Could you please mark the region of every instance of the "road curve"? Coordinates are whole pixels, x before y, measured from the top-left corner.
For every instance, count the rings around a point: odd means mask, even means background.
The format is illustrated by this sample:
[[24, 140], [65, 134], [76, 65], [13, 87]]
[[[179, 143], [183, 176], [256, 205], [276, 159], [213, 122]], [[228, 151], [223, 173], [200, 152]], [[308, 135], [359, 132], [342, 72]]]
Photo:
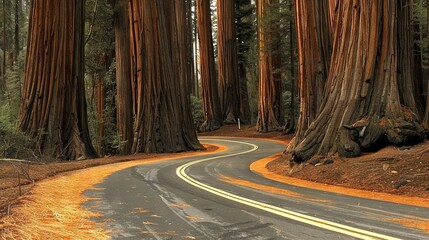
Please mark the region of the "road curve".
[[429, 209], [425, 208], [370, 200], [288, 185], [264, 178], [250, 171], [248, 166], [255, 161], [282, 152], [286, 146], [279, 143], [257, 139], [223, 138], [202, 138], [203, 143], [227, 146], [227, 150], [203, 156], [188, 157], [174, 161], [162, 161], [141, 165], [116, 172], [97, 185], [95, 189], [86, 191], [85, 195], [93, 199], [84, 205], [90, 210], [103, 213], [102, 217], [94, 219], [111, 232], [112, 239], [429, 239], [429, 233], [418, 229], [428, 223]]

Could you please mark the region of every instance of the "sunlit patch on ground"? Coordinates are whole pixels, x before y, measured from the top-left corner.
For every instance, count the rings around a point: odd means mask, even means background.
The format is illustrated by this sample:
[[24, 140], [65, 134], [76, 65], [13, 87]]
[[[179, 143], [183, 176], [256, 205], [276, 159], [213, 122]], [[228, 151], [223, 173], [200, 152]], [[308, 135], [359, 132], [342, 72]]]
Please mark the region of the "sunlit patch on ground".
[[429, 219], [424, 218], [410, 217], [409, 218], [403, 219], [386, 219], [389, 221], [401, 224], [402, 225], [407, 227], [421, 230], [427, 233], [429, 233]]
[[302, 195], [298, 194], [298, 193], [279, 188], [274, 187], [255, 183], [253, 182], [248, 181], [234, 178], [222, 175], [218, 177], [220, 180], [234, 185], [238, 185], [247, 187], [259, 190], [270, 193], [284, 195], [294, 197], [302, 197]]

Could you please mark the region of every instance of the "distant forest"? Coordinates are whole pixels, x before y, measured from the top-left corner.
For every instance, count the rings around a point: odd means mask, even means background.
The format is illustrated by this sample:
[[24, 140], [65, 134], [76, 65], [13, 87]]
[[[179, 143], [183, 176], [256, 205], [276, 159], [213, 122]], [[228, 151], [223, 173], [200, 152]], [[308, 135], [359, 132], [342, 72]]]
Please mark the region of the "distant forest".
[[124, 155], [146, 152], [178, 152], [204, 149], [197, 139], [197, 132], [213, 131], [226, 124], [245, 124], [262, 133], [277, 131], [296, 135], [285, 151], [296, 162], [337, 154], [346, 157], [358, 156], [363, 152], [377, 150], [392, 144], [400, 146], [416, 144], [427, 138], [429, 123], [428, 65], [429, 61], [428, 16], [429, 4], [423, 0], [346, 1], [334, 0], [311, 1], [291, 0], [189, 0], [173, 1], [151, 0], [1, 0], [0, 14], [0, 158], [16, 158], [41, 161], [85, 159], [114, 154]]

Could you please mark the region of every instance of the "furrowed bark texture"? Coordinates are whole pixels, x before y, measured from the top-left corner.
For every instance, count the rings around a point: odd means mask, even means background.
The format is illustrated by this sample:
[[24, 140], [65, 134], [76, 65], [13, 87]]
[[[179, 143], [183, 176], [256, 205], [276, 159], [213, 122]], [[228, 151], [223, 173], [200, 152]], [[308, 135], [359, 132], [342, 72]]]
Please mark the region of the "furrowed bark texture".
[[84, 61], [83, 56], [83, 31], [84, 27], [83, 6], [83, 0], [58, 1], [34, 0], [32, 6], [31, 19], [29, 30], [25, 75], [22, 92], [22, 101], [20, 112], [19, 127], [23, 131], [36, 139], [41, 152], [58, 158], [69, 159], [95, 157], [96, 153], [91, 143], [88, 129], [83, 74]]
[[238, 78], [237, 49], [235, 22], [235, 10], [234, 1], [228, 0], [217, 0], [218, 31], [217, 33], [218, 39], [218, 73], [220, 96], [223, 118], [223, 123], [237, 123], [238, 119], [240, 116], [240, 83]]
[[275, 72], [279, 62], [274, 55], [274, 50], [270, 44], [272, 37], [270, 34], [274, 34], [274, 30], [269, 31], [267, 24], [263, 24], [263, 19], [266, 13], [267, 13], [268, 5], [274, 3], [275, 0], [257, 0], [258, 36], [258, 40], [259, 56], [258, 60], [259, 64], [259, 88], [258, 111], [258, 118], [256, 128], [258, 132], [282, 131], [283, 115], [283, 108], [281, 100], [282, 90], [281, 78]]
[[413, 12], [412, 10], [413, 0], [403, 0], [401, 1], [397, 1], [398, 15], [398, 19], [402, 19], [398, 23], [398, 30], [397, 32], [399, 56], [398, 61], [398, 78], [400, 99], [402, 105], [408, 107], [411, 111], [415, 113], [420, 117], [420, 113], [417, 108], [416, 99], [419, 97], [413, 94], [415, 93], [414, 86], [415, 81], [414, 78], [416, 76], [414, 72], [415, 68], [414, 58], [413, 54], [414, 44], [414, 38], [412, 24], [411, 20], [413, 19]]
[[332, 46], [331, 23], [330, 11], [326, 1], [305, 1], [295, 0], [295, 9], [298, 49], [298, 83], [300, 94], [300, 115], [297, 126], [295, 137], [290, 144], [288, 148], [293, 149], [302, 140], [306, 131], [310, 125], [315, 119], [318, 112], [321, 107], [326, 83], [330, 66]]
[[397, 1], [389, 0], [381, 1], [338, 1], [337, 20], [334, 25], [334, 35], [333, 50], [324, 99], [319, 113], [309, 127], [302, 138], [290, 151], [295, 161], [299, 162], [310, 158], [316, 155], [326, 155], [337, 152], [342, 156], [350, 157], [359, 155], [364, 150], [382, 147], [388, 142], [398, 145], [410, 144], [422, 141], [422, 129], [418, 123], [416, 115], [408, 109], [401, 106], [397, 69], [399, 53], [397, 36], [398, 32], [398, 21], [404, 21], [399, 18], [398, 10], [404, 10], [397, 7]]
[[[132, 1], [133, 6], [140, 6], [141, 10], [132, 10], [134, 29], [131, 34], [140, 34], [131, 41], [139, 47], [133, 47], [133, 64], [143, 64], [132, 68], [136, 70], [136, 80], [134, 80], [136, 89], [135, 97], [137, 100], [135, 125], [134, 130], [135, 134], [132, 152], [175, 152], [198, 149], [202, 148], [197, 139], [193, 125], [185, 121], [185, 116], [188, 121], [190, 111], [189, 102], [185, 102], [185, 98], [188, 99], [188, 95], [179, 85], [189, 79], [184, 79], [186, 72], [186, 55], [182, 56], [176, 44], [184, 44], [181, 48], [187, 47], [182, 36], [179, 41], [178, 32], [187, 33], [182, 22], [178, 24], [178, 17], [175, 3], [171, 1], [152, 0]], [[141, 56], [136, 52], [140, 47]], [[181, 77], [176, 80], [179, 73]]]
[[115, 16], [114, 20], [115, 40], [116, 68], [117, 98], [117, 129], [122, 143], [123, 141], [121, 152], [123, 154], [130, 154], [133, 143], [133, 121], [132, 88], [131, 69], [130, 26], [128, 4], [128, 0], [116, 0], [115, 5]]
[[174, 1], [174, 5], [172, 5], [172, 16], [175, 17], [176, 21], [172, 21], [171, 32], [174, 33], [172, 39], [173, 62], [176, 66], [172, 69], [174, 70], [173, 76], [178, 76], [179, 80], [180, 93], [179, 96], [181, 101], [181, 105], [179, 109], [180, 114], [180, 118], [182, 125], [180, 129], [182, 133], [187, 149], [198, 150], [204, 149], [198, 141], [192, 114], [190, 94], [192, 86], [194, 86], [193, 77], [193, 72], [188, 60], [194, 60], [189, 56], [193, 54], [190, 50], [192, 47], [192, 43], [190, 43], [187, 35], [190, 31], [187, 29], [192, 29], [192, 24], [186, 18], [187, 5], [186, 1]]
[[199, 40], [200, 58], [200, 68], [201, 78], [204, 121], [200, 128], [200, 131], [210, 131], [218, 129], [221, 125], [222, 121], [222, 116], [218, 91], [218, 85], [216, 79], [212, 33], [210, 11], [210, 0], [196, 0], [197, 22]]

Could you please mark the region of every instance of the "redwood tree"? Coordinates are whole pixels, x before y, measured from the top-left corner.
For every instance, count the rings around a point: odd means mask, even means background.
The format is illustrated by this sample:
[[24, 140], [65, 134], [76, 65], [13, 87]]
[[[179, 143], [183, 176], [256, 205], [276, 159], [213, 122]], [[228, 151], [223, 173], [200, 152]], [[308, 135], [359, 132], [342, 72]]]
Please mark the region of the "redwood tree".
[[263, 19], [268, 9], [268, 5], [274, 3], [276, 0], [257, 0], [257, 7], [258, 29], [259, 66], [259, 88], [258, 111], [258, 118], [256, 127], [258, 132], [280, 131], [282, 129], [282, 125], [284, 121], [282, 101], [282, 85], [280, 75], [275, 73], [275, 70], [279, 68], [279, 61], [274, 55], [275, 47], [272, 43], [273, 34], [276, 34], [275, 28], [275, 24], [269, 28], [268, 24], [263, 24]]
[[[397, 1], [389, 0], [378, 1], [337, 1], [336, 12], [337, 21], [333, 24], [333, 47], [327, 82], [325, 88], [325, 96], [317, 116], [305, 132], [303, 137], [293, 146], [289, 150], [295, 161], [305, 160], [315, 155], [326, 155], [337, 152], [344, 156], [358, 156], [362, 150], [380, 147], [386, 142], [399, 145], [415, 143], [422, 140], [422, 129], [418, 123], [416, 115], [408, 108], [402, 107], [398, 79], [399, 58], [398, 39], [405, 36], [398, 33], [398, 22], [408, 20], [403, 18], [404, 14], [397, 13], [405, 9], [398, 7]], [[309, 93], [301, 93], [301, 100], [306, 101]]]
[[80, 0], [61, 1], [51, 0], [34, 0], [32, 5], [27, 48], [27, 54], [24, 81], [23, 85], [19, 124], [20, 129], [36, 139], [42, 153], [65, 159], [71, 159], [92, 157], [96, 155], [90, 140], [87, 121], [86, 105], [83, 74], [84, 61], [83, 57], [84, 1]]
[[223, 117], [223, 123], [236, 123], [240, 115], [240, 108], [241, 104], [240, 99], [240, 84], [238, 76], [237, 50], [237, 46], [235, 22], [235, 5], [234, 1], [228, 0], [218, 0], [217, 3], [218, 30], [217, 34], [218, 52], [218, 74], [221, 106]]
[[[175, 6], [180, 2], [152, 0], [136, 1], [131, 1], [130, 14], [133, 25], [131, 33], [132, 43], [132, 56], [135, 108], [136, 117], [134, 127], [134, 138], [132, 152], [175, 152], [202, 148], [197, 139], [194, 127], [186, 116], [190, 116], [190, 108], [187, 94], [180, 85], [185, 81], [184, 77], [186, 73], [186, 55], [182, 55], [186, 50], [186, 40], [184, 36], [186, 30], [183, 16], [178, 12], [181, 6]], [[182, 54], [180, 48], [185, 48]]]
[[121, 141], [124, 142], [121, 150], [123, 154], [130, 154], [133, 143], [133, 116], [132, 99], [131, 64], [130, 33], [130, 27], [128, 5], [128, 0], [115, 0], [114, 5], [115, 10], [114, 14], [115, 18], [114, 19], [115, 39], [116, 67], [117, 97], [117, 123], [118, 133], [121, 137]]
[[322, 104], [324, 94], [324, 90], [329, 71], [332, 46], [331, 25], [329, 19], [331, 19], [327, 1], [305, 1], [295, 0], [295, 7], [296, 25], [298, 48], [298, 78], [299, 94], [301, 99], [300, 104], [300, 114], [296, 131], [295, 137], [291, 143], [289, 148], [293, 148], [295, 144], [301, 141], [307, 129], [315, 118]]
[[212, 33], [210, 11], [210, 0], [196, 0], [197, 22], [199, 40], [200, 60], [200, 68], [201, 78], [204, 121], [200, 129], [202, 131], [211, 131], [219, 128], [222, 122], [222, 115], [220, 107], [220, 103], [216, 78]]

